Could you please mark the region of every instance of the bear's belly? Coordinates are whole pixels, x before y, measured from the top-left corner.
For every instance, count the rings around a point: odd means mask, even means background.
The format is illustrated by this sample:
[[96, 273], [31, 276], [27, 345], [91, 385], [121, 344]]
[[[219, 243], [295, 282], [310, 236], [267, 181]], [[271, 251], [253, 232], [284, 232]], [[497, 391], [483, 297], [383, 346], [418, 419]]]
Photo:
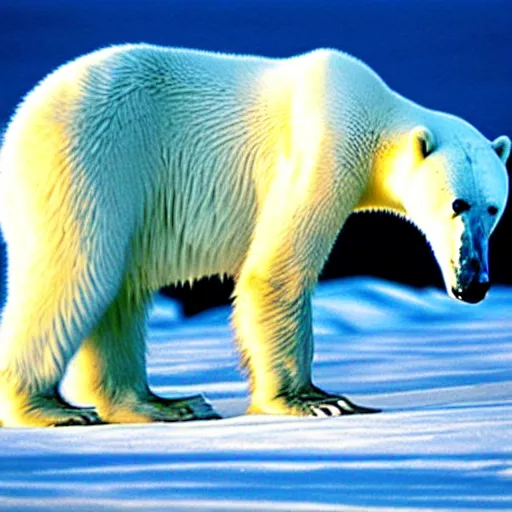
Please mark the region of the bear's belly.
[[221, 172], [217, 179], [202, 183], [203, 172], [197, 172], [182, 179], [177, 178], [178, 169], [171, 174], [171, 182], [157, 191], [150, 211], [146, 212], [145, 219], [133, 242], [133, 254], [138, 272], [148, 288], [154, 290], [169, 284], [191, 281], [206, 276], [219, 274], [234, 275], [239, 270], [249, 247], [256, 216], [256, 202], [254, 189], [248, 178], [240, 177], [232, 179]]

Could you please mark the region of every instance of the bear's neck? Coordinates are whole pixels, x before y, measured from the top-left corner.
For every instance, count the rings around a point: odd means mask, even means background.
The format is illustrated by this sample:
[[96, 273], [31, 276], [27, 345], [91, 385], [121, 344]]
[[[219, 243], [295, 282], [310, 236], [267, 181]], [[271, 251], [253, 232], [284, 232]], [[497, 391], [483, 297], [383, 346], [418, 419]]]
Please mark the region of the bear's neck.
[[380, 135], [373, 149], [373, 159], [369, 166], [367, 187], [354, 211], [384, 211], [393, 213], [403, 217], [407, 217], [403, 199], [405, 187], [413, 165], [411, 152], [409, 150], [407, 140], [412, 130], [419, 126], [429, 126], [429, 120], [433, 112], [393, 92], [391, 100], [391, 107], [387, 112], [386, 119], [381, 119], [380, 126]]

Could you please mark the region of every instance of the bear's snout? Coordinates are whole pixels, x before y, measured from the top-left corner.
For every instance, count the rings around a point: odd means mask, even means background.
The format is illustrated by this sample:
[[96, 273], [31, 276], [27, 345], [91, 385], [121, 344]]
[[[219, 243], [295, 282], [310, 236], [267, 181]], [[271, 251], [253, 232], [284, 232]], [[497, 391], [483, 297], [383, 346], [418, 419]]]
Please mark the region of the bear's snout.
[[480, 302], [484, 299], [490, 287], [490, 281], [487, 273], [482, 273], [474, 276], [467, 286], [459, 288], [452, 287], [452, 294], [458, 299], [465, 302], [473, 304]]

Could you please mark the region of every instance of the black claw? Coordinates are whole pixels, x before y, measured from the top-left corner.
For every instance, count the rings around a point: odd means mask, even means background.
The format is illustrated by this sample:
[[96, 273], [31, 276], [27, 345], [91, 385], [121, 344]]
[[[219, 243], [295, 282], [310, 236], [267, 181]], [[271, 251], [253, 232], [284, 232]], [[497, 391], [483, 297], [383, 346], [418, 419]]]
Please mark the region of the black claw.
[[174, 411], [173, 410], [174, 415], [163, 416], [156, 421], [167, 423], [183, 422], [192, 421], [213, 420], [222, 419], [222, 417], [215, 412], [212, 407], [210, 410], [206, 411], [199, 412], [195, 411], [193, 407], [183, 407], [179, 409]]
[[333, 414], [331, 410], [328, 406], [324, 405], [320, 405], [319, 408], [324, 412], [326, 416], [331, 417], [333, 416]]
[[[368, 414], [381, 412], [380, 409], [359, 406], [344, 397], [327, 396], [320, 400], [316, 397], [308, 403], [307, 397], [305, 400], [307, 406], [309, 406], [309, 410], [312, 415], [318, 417], [332, 417], [359, 414]], [[336, 411], [332, 411], [334, 407]]]
[[340, 411], [340, 416], [342, 416], [353, 415], [357, 413], [355, 410], [349, 410], [345, 409], [342, 407], [338, 406], [338, 410]]
[[382, 412], [382, 409], [372, 408], [358, 406], [357, 409], [357, 413], [360, 414], [373, 414]]
[[353, 411], [353, 413], [358, 414], [370, 414], [382, 412], [382, 410], [380, 409], [372, 408], [361, 406], [355, 404], [349, 400], [344, 397], [340, 399], [347, 404]]
[[167, 423], [174, 423], [192, 421], [196, 418], [192, 417], [177, 417], [173, 418], [169, 417], [165, 417], [157, 420], [158, 422]]
[[62, 421], [56, 422], [53, 426], [57, 427], [72, 426], [80, 426], [97, 425], [106, 424], [99, 417], [83, 414], [78, 415]]
[[85, 423], [77, 418], [72, 418], [65, 420], [54, 424], [55, 427], [76, 426], [82, 426], [87, 423]]

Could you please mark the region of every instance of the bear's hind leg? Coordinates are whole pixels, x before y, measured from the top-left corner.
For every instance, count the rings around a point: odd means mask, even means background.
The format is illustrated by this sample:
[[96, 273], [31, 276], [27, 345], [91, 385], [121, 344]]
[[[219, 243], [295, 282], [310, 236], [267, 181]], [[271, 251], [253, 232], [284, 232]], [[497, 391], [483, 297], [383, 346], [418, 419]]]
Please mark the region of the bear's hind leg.
[[125, 285], [107, 311], [93, 332], [83, 344], [77, 356], [72, 380], [73, 395], [78, 392], [80, 401], [94, 404], [102, 420], [111, 423], [131, 423], [168, 422], [214, 419], [220, 418], [210, 405], [200, 396], [175, 399], [161, 398], [150, 391], [147, 381], [145, 343], [147, 312], [151, 297], [138, 293], [129, 292], [130, 287]]
[[[109, 265], [107, 259], [97, 262], [92, 254], [86, 255], [67, 254], [64, 243], [59, 253], [57, 248], [50, 258], [41, 250], [37, 256], [26, 257], [19, 250], [17, 258], [10, 258], [9, 265], [10, 276], [9, 291], [0, 329], [0, 424], [9, 427], [79, 425], [102, 423], [95, 410], [78, 408], [67, 403], [59, 394], [59, 385], [68, 364], [87, 334], [92, 330], [117, 291], [120, 279], [116, 279], [115, 265]], [[106, 271], [108, 277], [103, 279], [102, 269]]]

